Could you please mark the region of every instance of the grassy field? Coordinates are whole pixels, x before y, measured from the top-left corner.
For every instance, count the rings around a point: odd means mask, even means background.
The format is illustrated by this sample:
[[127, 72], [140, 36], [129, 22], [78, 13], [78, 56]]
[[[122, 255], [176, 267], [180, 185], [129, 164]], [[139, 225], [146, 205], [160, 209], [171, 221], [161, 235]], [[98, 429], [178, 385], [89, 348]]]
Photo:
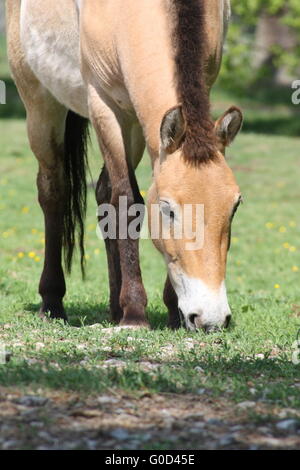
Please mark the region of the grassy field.
[[[166, 311], [161, 299], [166, 267], [149, 240], [142, 240], [140, 249], [143, 277], [149, 299], [148, 312], [152, 330], [118, 331], [110, 328], [108, 313], [108, 289], [106, 259], [104, 245], [96, 236], [96, 207], [92, 189], [89, 190], [89, 202], [86, 226], [87, 279], [82, 283], [78, 262], [67, 282], [66, 307], [70, 322], [67, 326], [59, 321], [44, 324], [37, 316], [40, 300], [37, 290], [43, 261], [44, 237], [42, 213], [38, 205], [35, 185], [37, 164], [28, 147], [24, 121], [18, 113], [19, 105], [15, 106], [9, 118], [3, 114], [0, 123], [1, 148], [0, 163], [0, 341], [12, 354], [11, 362], [0, 366], [0, 393], [5, 394], [74, 394], [79, 402], [104, 393], [113, 396], [127, 396], [137, 400], [142, 397], [172, 396], [176, 400], [196, 397], [196, 401], [227, 409], [233, 421], [239, 414], [237, 405], [246, 401], [255, 402], [243, 416], [243, 423], [277, 423], [283, 410], [288, 417], [299, 416], [300, 398], [300, 366], [292, 363], [293, 346], [300, 324], [300, 224], [299, 209], [300, 191], [299, 182], [300, 174], [299, 137], [266, 133], [251, 132], [262, 121], [267, 122], [269, 117], [281, 119], [286, 130], [293, 121], [291, 109], [280, 104], [274, 108], [262, 107], [247, 100], [240, 103], [245, 110], [246, 128], [229, 152], [229, 160], [242, 190], [244, 201], [234, 221], [232, 244], [228, 262], [227, 282], [229, 299], [233, 313], [233, 321], [228, 331], [207, 336], [201, 332], [193, 333], [180, 329], [176, 333], [166, 328]], [[195, 435], [186, 443], [179, 432], [177, 441], [171, 441], [164, 435], [152, 437], [142, 448], [189, 448], [199, 444]], [[140, 189], [146, 193], [151, 177], [149, 159], [146, 154], [138, 170]], [[235, 100], [217, 91], [213, 99], [214, 112], [220, 115]], [[93, 180], [99, 173], [102, 160], [94, 143], [90, 158]], [[23, 435], [17, 447], [32, 448]]]

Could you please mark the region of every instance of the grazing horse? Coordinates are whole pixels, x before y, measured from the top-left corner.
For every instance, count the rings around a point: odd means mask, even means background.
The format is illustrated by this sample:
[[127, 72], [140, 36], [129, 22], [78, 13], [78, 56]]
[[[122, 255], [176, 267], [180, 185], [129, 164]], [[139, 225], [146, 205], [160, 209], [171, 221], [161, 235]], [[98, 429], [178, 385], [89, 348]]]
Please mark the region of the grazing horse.
[[[63, 303], [65, 281], [62, 266], [62, 251], [64, 247], [66, 267], [70, 271], [75, 241], [79, 242], [82, 268], [84, 263], [84, 216], [86, 208], [86, 143], [88, 123], [93, 122], [104, 160], [104, 166], [97, 185], [96, 196], [98, 205], [110, 202], [121, 219], [127, 214], [119, 213], [119, 197], [126, 197], [129, 209], [136, 203], [143, 203], [134, 173], [143, 155], [146, 145], [152, 162], [153, 178], [148, 200], [149, 208], [156, 204], [160, 207], [159, 234], [164, 220], [174, 225], [185, 204], [204, 206], [204, 242], [200, 249], [185, 250], [185, 239], [157, 237], [154, 243], [165, 259], [168, 275], [164, 291], [164, 301], [169, 311], [169, 326], [176, 328], [182, 319], [190, 330], [201, 328], [207, 331], [228, 325], [231, 314], [224, 281], [231, 222], [241, 198], [240, 191], [224, 156], [226, 147], [232, 142], [242, 125], [242, 112], [233, 106], [214, 124], [210, 118], [209, 91], [219, 72], [230, 10], [230, 0], [42, 0], [7, 0], [8, 55], [13, 76], [26, 109], [29, 141], [39, 165], [37, 182], [39, 201], [44, 214], [46, 238], [45, 259], [39, 289], [42, 300], [41, 312], [50, 312], [50, 317], [66, 319]], [[105, 240], [108, 259], [111, 319], [122, 325], [144, 326], [148, 324], [145, 312], [147, 300], [140, 269], [138, 239], [129, 236]], [[193, 212], [192, 223], [197, 224], [196, 216]]]

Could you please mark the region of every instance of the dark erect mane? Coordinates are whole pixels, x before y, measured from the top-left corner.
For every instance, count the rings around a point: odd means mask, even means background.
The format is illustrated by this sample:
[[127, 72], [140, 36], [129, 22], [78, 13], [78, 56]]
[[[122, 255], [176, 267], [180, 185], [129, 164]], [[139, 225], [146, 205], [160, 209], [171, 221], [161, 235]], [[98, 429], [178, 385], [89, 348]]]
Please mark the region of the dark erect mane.
[[176, 10], [176, 25], [175, 32], [176, 54], [177, 91], [182, 107], [187, 126], [186, 135], [183, 145], [183, 150], [184, 158], [191, 163], [195, 164], [208, 161], [213, 159], [216, 153], [215, 139], [213, 130], [214, 126], [210, 116], [210, 109], [209, 98], [205, 81], [205, 72], [204, 68], [205, 64], [206, 31], [205, 24], [205, 0], [173, 0], [173, 4]]

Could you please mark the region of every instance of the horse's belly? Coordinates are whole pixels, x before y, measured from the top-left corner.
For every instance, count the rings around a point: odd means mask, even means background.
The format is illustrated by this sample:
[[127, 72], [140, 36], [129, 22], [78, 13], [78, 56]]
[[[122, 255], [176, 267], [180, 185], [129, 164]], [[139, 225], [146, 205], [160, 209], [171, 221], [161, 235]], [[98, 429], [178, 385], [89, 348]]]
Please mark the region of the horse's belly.
[[77, 11], [73, 0], [67, 0], [68, 6], [63, 2], [51, 2], [50, 6], [46, 0], [23, 0], [21, 14], [21, 40], [26, 59], [30, 67], [43, 86], [47, 88], [57, 100], [69, 109], [83, 116], [88, 117], [87, 91], [80, 70], [80, 53]]

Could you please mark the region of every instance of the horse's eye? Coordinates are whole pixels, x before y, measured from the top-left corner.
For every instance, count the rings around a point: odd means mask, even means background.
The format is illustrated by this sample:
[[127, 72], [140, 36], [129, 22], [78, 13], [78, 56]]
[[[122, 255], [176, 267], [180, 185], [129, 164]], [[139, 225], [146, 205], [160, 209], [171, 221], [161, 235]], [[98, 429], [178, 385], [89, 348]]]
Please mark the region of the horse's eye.
[[175, 213], [171, 208], [169, 212], [169, 216], [173, 221], [175, 218]]
[[171, 207], [169, 203], [165, 201], [161, 201], [160, 206], [161, 213], [172, 220], [176, 219], [175, 218], [175, 213], [173, 209]]

